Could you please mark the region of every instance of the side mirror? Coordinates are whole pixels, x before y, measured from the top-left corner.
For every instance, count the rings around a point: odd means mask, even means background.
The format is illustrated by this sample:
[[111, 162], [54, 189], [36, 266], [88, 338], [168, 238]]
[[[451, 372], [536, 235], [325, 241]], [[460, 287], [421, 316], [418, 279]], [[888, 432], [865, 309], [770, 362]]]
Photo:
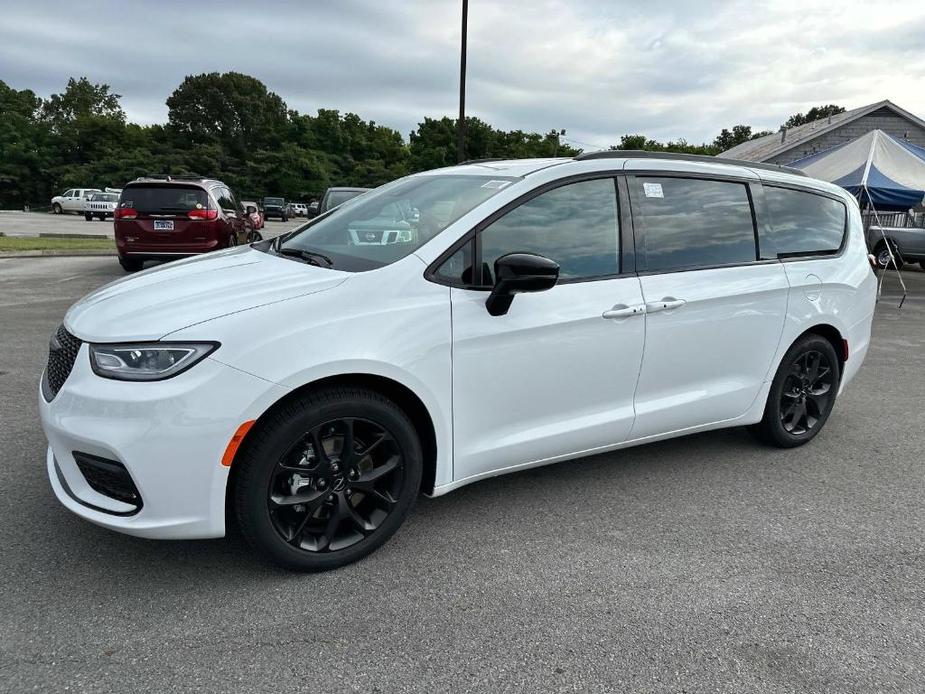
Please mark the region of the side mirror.
[[495, 260], [495, 284], [486, 302], [486, 308], [491, 316], [505, 315], [509, 309], [515, 294], [520, 293], [545, 291], [554, 287], [558, 280], [560, 266], [555, 262], [542, 256], [526, 253], [510, 253]]

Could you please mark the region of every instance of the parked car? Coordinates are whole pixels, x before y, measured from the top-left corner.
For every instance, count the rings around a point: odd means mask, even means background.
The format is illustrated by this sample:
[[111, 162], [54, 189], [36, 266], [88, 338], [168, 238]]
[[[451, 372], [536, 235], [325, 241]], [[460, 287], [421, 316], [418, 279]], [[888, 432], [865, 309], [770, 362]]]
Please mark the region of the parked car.
[[141, 269], [145, 260], [166, 260], [204, 253], [246, 242], [253, 226], [244, 209], [228, 186], [218, 180], [189, 176], [150, 176], [138, 178], [125, 186], [114, 214], [115, 224], [115, 237], [120, 265], [127, 271], [133, 272]]
[[872, 225], [867, 229], [867, 239], [869, 247], [876, 258], [878, 266], [882, 268], [893, 267], [901, 269], [906, 262], [918, 262], [925, 271], [925, 228], [919, 227], [884, 227]]
[[263, 213], [265, 219], [278, 218], [284, 222], [288, 221], [289, 216], [286, 202], [283, 198], [275, 197], [265, 197], [263, 200]]
[[263, 215], [260, 211], [256, 202], [250, 201], [243, 201], [242, 204], [246, 212], [250, 218], [253, 225], [253, 229], [256, 231], [263, 229], [265, 223]]
[[107, 217], [113, 217], [119, 198], [119, 193], [100, 192], [91, 194], [84, 206], [84, 214], [86, 221], [92, 221], [95, 217], [104, 222]]
[[307, 216], [308, 206], [304, 203], [292, 203], [292, 207], [294, 214], [294, 216], [303, 217]]
[[51, 205], [52, 211], [56, 214], [70, 213], [83, 214], [85, 205], [91, 194], [102, 192], [97, 188], [74, 188], [66, 191], [60, 195], [56, 196], [51, 199]]
[[[97, 290], [70, 308], [52, 340], [38, 408], [49, 443], [46, 464], [54, 494], [72, 512], [110, 529], [150, 538], [204, 538], [224, 535], [227, 510], [234, 513], [245, 538], [267, 557], [296, 570], [328, 569], [362, 558], [397, 531], [421, 490], [434, 497], [496, 475], [696, 432], [746, 425], [763, 441], [785, 449], [808, 443], [818, 434], [868, 352], [876, 293], [857, 202], [844, 189], [774, 166], [668, 154], [613, 151], [567, 159], [501, 161], [439, 169], [394, 181], [286, 236], [159, 268]], [[200, 188], [183, 185], [206, 210]], [[122, 203], [141, 197], [128, 189]], [[403, 209], [418, 212], [412, 225]]]
[[347, 201], [364, 193], [370, 190], [369, 188], [358, 188], [332, 187], [327, 189], [320, 203], [318, 214], [322, 214], [327, 211], [342, 204]]

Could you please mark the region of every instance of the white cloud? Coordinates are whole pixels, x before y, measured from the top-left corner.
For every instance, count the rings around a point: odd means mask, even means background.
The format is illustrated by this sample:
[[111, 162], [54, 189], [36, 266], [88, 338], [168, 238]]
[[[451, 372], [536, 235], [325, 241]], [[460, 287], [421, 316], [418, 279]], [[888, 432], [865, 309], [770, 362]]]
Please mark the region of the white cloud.
[[[849, 108], [888, 98], [914, 112], [925, 114], [925, 5], [919, 1], [867, 2], [678, 2], [655, 0], [646, 3], [585, 0], [474, 0], [470, 3], [468, 111], [499, 127], [541, 131], [566, 127], [569, 139], [606, 147], [625, 133], [643, 133], [658, 139], [710, 140], [721, 129], [741, 122], [773, 129], [792, 113], [823, 103], [839, 103]], [[459, 47], [459, 0], [418, 0], [399, 3], [370, 2], [214, 4], [176, 1], [138, 4], [83, 0], [76, 15], [71, 4], [6, 3], [0, 34], [0, 80], [44, 95], [61, 90], [71, 75], [109, 83], [120, 95], [130, 118], [144, 123], [166, 120], [165, 99], [187, 73], [236, 70], [257, 76], [299, 111], [336, 107], [397, 128], [407, 134], [423, 116], [453, 115], [456, 111]]]

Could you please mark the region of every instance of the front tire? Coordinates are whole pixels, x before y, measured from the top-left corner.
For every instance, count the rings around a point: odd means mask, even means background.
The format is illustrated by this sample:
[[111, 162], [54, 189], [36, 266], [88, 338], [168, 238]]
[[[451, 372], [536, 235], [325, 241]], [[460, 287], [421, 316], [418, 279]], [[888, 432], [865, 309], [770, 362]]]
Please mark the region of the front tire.
[[93, 220], [93, 215], [89, 213], [86, 213], [84, 214], [85, 220], [89, 222]]
[[823, 427], [833, 409], [840, 382], [840, 364], [833, 346], [827, 339], [815, 334], [807, 334], [796, 341], [783, 358], [771, 385], [762, 421], [749, 429], [762, 441], [776, 447], [789, 448], [802, 445], [813, 439]]
[[[891, 242], [886, 242], [882, 241], [878, 246], [875, 252], [876, 261], [878, 266], [883, 269], [892, 269], [901, 270], [904, 264], [904, 262], [896, 246]], [[892, 251], [892, 259], [890, 254]]]
[[357, 561], [381, 546], [393, 535], [407, 516], [419, 492], [423, 462], [421, 445], [414, 427], [399, 406], [372, 390], [352, 388], [329, 388], [308, 393], [275, 410], [252, 431], [233, 464], [235, 473], [234, 506], [242, 534], [253, 547], [272, 561], [297, 571], [316, 571], [332, 569]]
[[58, 215], [62, 214], [62, 208], [60, 204], [55, 202], [52, 206], [53, 213]]

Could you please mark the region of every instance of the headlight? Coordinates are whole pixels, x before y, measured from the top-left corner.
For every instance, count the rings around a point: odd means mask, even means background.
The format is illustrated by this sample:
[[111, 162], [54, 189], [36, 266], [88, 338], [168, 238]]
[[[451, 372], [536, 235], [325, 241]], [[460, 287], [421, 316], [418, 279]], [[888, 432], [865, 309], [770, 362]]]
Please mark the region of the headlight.
[[170, 378], [193, 366], [218, 347], [219, 343], [164, 343], [110, 344], [90, 344], [90, 357], [92, 370], [98, 375], [107, 378], [131, 381], [155, 381]]

